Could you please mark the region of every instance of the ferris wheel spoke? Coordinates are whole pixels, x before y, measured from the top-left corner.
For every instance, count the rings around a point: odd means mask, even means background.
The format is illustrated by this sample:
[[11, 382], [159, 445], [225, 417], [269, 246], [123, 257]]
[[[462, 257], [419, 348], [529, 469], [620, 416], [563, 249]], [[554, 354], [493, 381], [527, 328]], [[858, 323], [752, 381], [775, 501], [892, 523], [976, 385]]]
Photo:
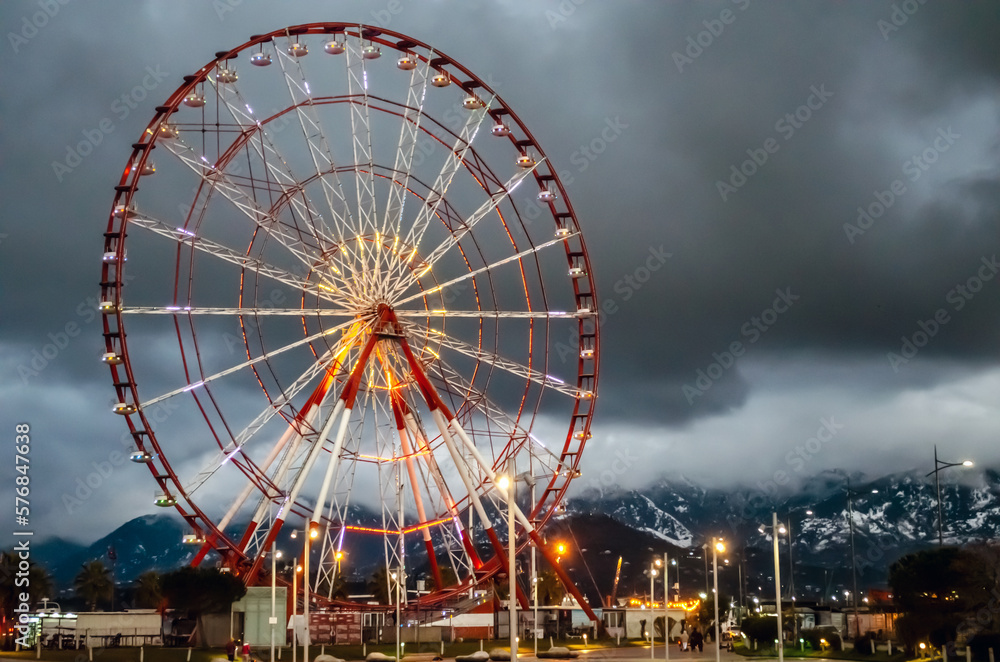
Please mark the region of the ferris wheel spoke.
[[[263, 122], [254, 115], [251, 107], [240, 92], [236, 81], [222, 83], [209, 76], [208, 80], [216, 91], [219, 101], [226, 107], [233, 119], [248, 136], [247, 144], [252, 146], [257, 156], [292, 207], [308, 225], [310, 231], [319, 246], [336, 240], [342, 243], [343, 237], [335, 237], [322, 215], [314, 207], [285, 158], [281, 156], [269, 131], [267, 121]], [[260, 140], [254, 140], [255, 134]]]
[[[454, 538], [459, 544], [471, 573], [481, 565], [481, 561], [472, 543], [470, 532], [466, 532], [462, 524], [460, 514], [451, 489], [448, 484], [433, 452], [430, 447], [427, 434], [419, 420], [411, 410], [407, 410], [403, 417], [405, 430], [414, 441], [418, 452], [424, 461], [425, 470], [420, 471], [429, 497], [434, 494], [427, 480], [427, 475], [431, 477], [436, 493], [443, 502], [442, 509], [448, 516], [454, 529]], [[452, 527], [441, 523], [442, 535], [451, 536]]]
[[[561, 458], [522, 427], [508, 414], [488, 397], [484, 391], [476, 388], [456, 369], [442, 358], [433, 365], [438, 368], [437, 379], [448, 385], [452, 391], [465, 394], [465, 404], [468, 410], [456, 412], [461, 417], [472, 416], [476, 411], [499, 430], [499, 434], [507, 438], [523, 437], [532, 440], [535, 447], [541, 449], [541, 455], [533, 453], [542, 465], [547, 467], [558, 466]], [[546, 462], [545, 457], [550, 458]]]
[[352, 143], [356, 176], [358, 223], [362, 234], [379, 232], [375, 197], [371, 130], [366, 61], [362, 54], [362, 42], [359, 36], [358, 40], [347, 40], [346, 47], [348, 90], [354, 101], [350, 103], [351, 117]]
[[[562, 237], [548, 241], [494, 262], [485, 266], [468, 272], [462, 275], [428, 289], [420, 291], [406, 298], [394, 302], [393, 306], [400, 306], [423, 297], [446, 289], [478, 275], [494, 269], [505, 264], [517, 261], [527, 256], [538, 253], [549, 247], [560, 244], [568, 237], [579, 233], [572, 233], [566, 237]], [[422, 272], [418, 272], [417, 280], [431, 268], [427, 267]], [[558, 316], [566, 316], [565, 313]]]
[[[296, 110], [296, 114], [316, 173], [319, 178], [330, 213], [339, 226], [352, 229], [347, 233], [339, 233], [338, 239], [343, 246], [346, 236], [359, 234], [360, 226], [354, 218], [346, 198], [329, 143], [318, 116], [312, 91], [306, 78], [299, 57], [290, 54], [276, 46], [275, 50], [290, 97]], [[292, 36], [286, 35], [290, 48], [292, 43]]]
[[530, 367], [504, 357], [494, 352], [489, 352], [442, 332], [423, 325], [412, 323], [414, 327], [418, 328], [420, 334], [431, 334], [442, 346], [518, 377], [529, 380], [541, 386], [564, 394], [574, 398], [591, 398], [595, 395], [590, 391], [579, 389], [556, 377], [538, 371]]
[[337, 439], [334, 443], [338, 451], [342, 446], [357, 395], [360, 382], [377, 339], [377, 335], [371, 334], [366, 341], [350, 373], [335, 406], [334, 412], [328, 419], [315, 441], [305, 461], [294, 478], [290, 492], [277, 517], [277, 521], [283, 521], [289, 509], [295, 505], [296, 500], [332, 429], [335, 421], [339, 418], [342, 422], [337, 432]]
[[317, 317], [357, 317], [357, 311], [344, 309], [322, 308], [307, 309], [299, 308], [264, 308], [242, 307], [238, 308], [226, 307], [219, 308], [190, 306], [161, 306], [155, 307], [123, 306], [120, 310], [121, 314], [142, 315], [206, 315], [252, 317], [270, 316]]
[[441, 256], [456, 244], [501, 203], [509, 198], [513, 192], [525, 178], [532, 174], [542, 161], [540, 160], [529, 168], [522, 169], [514, 175], [467, 219], [462, 226], [450, 234], [447, 239], [434, 249], [424, 258], [424, 262], [431, 267], [439, 260]]
[[[318, 415], [320, 404], [326, 396], [332, 382], [332, 377], [340, 364], [344, 354], [344, 343], [342, 339], [340, 351], [331, 350], [325, 359], [315, 361], [294, 381], [239, 433], [233, 436], [231, 441], [185, 488], [189, 494], [194, 492], [231, 458], [242, 452], [254, 436], [259, 433], [270, 420], [282, 410], [290, 406], [293, 399], [321, 373], [325, 373], [326, 377], [314, 390], [302, 409], [294, 417], [294, 423], [288, 427], [272, 450], [275, 456], [293, 434], [301, 437]], [[260, 466], [260, 470], [265, 473], [275, 458], [269, 454], [267, 459]], [[227, 514], [223, 521], [228, 523], [233, 514]], [[245, 501], [247, 494], [240, 501]], [[252, 482], [248, 487], [253, 487]]]
[[580, 313], [563, 311], [511, 311], [489, 310], [446, 310], [442, 309], [426, 310], [395, 309], [396, 315], [401, 318], [449, 318], [508, 319], [576, 319], [580, 317]]
[[144, 213], [134, 212], [128, 215], [128, 223], [145, 229], [196, 250], [203, 252], [240, 267], [251, 269], [257, 274], [288, 286], [297, 291], [304, 290], [323, 300], [332, 301], [331, 295], [323, 290], [318, 283], [309, 282], [284, 269], [275, 266], [258, 258], [252, 257], [216, 242], [203, 238], [190, 231], [180, 228], [173, 227]]
[[418, 247], [430, 222], [436, 216], [438, 208], [445, 197], [455, 175], [461, 167], [476, 135], [483, 122], [488, 115], [487, 111], [493, 100], [492, 98], [471, 112], [434, 182], [427, 197], [418, 212], [417, 216], [406, 237], [406, 244]]
[[279, 242], [284, 248], [307, 267], [311, 269], [320, 256], [329, 246], [308, 246], [299, 238], [286, 232], [281, 221], [271, 213], [260, 206], [252, 192], [247, 192], [224, 171], [215, 167], [203, 156], [198, 156], [193, 149], [182, 142], [179, 138], [160, 142], [174, 155], [200, 178], [209, 189], [220, 193], [259, 228]]
[[191, 391], [228, 375], [233, 374], [264, 361], [268, 361], [279, 355], [292, 349], [315, 341], [338, 332], [353, 322], [347, 321], [336, 326], [290, 343], [257, 357], [253, 358], [175, 390], [153, 398], [142, 403], [139, 408], [145, 408], [172, 397]]
[[425, 58], [418, 58], [411, 73], [406, 103], [404, 107], [394, 165], [393, 177], [400, 177], [401, 181], [395, 182], [390, 186], [384, 219], [382, 224], [383, 234], [399, 235], [401, 230], [402, 216], [405, 205], [417, 142], [420, 134], [419, 128], [422, 117], [428, 79], [431, 70], [430, 63], [435, 54], [431, 49]]
[[[380, 231], [383, 236], [393, 236], [398, 243], [400, 237], [404, 208], [409, 191], [411, 175], [414, 165], [414, 157], [417, 147], [429, 74], [431, 70], [430, 62], [435, 55], [431, 49], [425, 58], [416, 58], [411, 73], [406, 102], [403, 108], [402, 118], [393, 171], [390, 177], [388, 197], [385, 207], [385, 212]], [[383, 275], [383, 288], [390, 288], [396, 265], [391, 252], [382, 252], [379, 265]]]
[[430, 269], [483, 219], [512, 194], [517, 187], [542, 161], [538, 161], [530, 168], [525, 168], [514, 175], [496, 192], [485, 202], [458, 228], [452, 231], [447, 238], [427, 255], [423, 260], [424, 267], [419, 273], [402, 274], [396, 281], [396, 285], [390, 296], [395, 296], [417, 282], [420, 276]]

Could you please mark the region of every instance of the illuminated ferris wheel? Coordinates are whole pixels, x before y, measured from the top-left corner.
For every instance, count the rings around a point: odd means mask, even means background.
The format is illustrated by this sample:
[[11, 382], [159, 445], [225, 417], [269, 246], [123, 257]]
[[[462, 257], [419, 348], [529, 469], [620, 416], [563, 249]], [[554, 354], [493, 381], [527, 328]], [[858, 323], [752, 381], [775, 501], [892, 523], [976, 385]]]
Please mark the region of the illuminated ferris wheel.
[[593, 280], [584, 240], [558, 174], [524, 124], [481, 78], [434, 48], [399, 33], [352, 24], [323, 23], [294, 26], [254, 37], [198, 69], [165, 101], [134, 145], [118, 185], [105, 236], [101, 286], [105, 349], [117, 396], [114, 411], [124, 417], [138, 449], [132, 460], [148, 465], [158, 485], [157, 505], [176, 508], [192, 528], [188, 540], [198, 545], [194, 564], [215, 553], [248, 583], [260, 582], [270, 570], [263, 562], [283, 527], [311, 531], [312, 594], [331, 598], [345, 551], [377, 548], [381, 566], [425, 574], [431, 593], [421, 603], [441, 602], [504, 571], [506, 497], [497, 477], [515, 477], [516, 546], [544, 546], [538, 532], [556, 510], [578, 468], [590, 430], [598, 378], [599, 333]]

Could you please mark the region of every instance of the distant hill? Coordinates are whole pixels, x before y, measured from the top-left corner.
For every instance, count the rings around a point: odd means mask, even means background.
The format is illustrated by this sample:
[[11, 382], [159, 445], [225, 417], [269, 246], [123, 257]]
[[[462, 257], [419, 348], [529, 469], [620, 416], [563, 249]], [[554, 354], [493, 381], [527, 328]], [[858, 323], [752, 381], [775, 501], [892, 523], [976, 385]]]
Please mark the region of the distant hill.
[[[773, 561], [770, 538], [757, 530], [761, 524], [770, 525], [772, 511], [787, 523], [791, 512], [794, 574], [790, 573], [787, 542], [782, 536], [781, 550], [783, 587], [793, 581], [798, 599], [840, 600], [851, 585], [850, 529], [844, 475], [828, 473], [813, 477], [805, 491], [792, 494], [743, 489], [705, 489], [684, 479], [662, 480], [641, 490], [589, 491], [569, 500], [565, 511], [553, 519], [543, 532], [548, 541], [563, 540], [571, 550], [562, 562], [592, 603], [611, 593], [618, 557], [623, 557], [618, 596], [648, 592], [649, 580], [645, 573], [654, 554], [679, 560], [679, 583], [682, 594], [690, 596], [706, 589], [706, 564], [702, 545], [714, 535], [726, 539], [730, 549], [720, 557], [720, 593], [739, 596], [741, 580], [747, 595], [773, 596]], [[937, 504], [933, 483], [921, 476], [902, 474], [873, 480], [852, 479], [856, 563], [860, 590], [885, 586], [889, 564], [901, 555], [937, 544]], [[125, 586], [145, 570], [167, 571], [190, 562], [197, 549], [180, 541], [187, 526], [173, 514], [156, 514], [133, 519], [89, 546], [54, 538], [35, 545], [32, 558], [48, 568], [58, 586], [66, 591], [84, 562], [101, 558], [111, 567], [107, 551], [113, 546], [117, 559], [113, 565], [118, 586]], [[946, 545], [1000, 537], [1000, 475], [993, 471], [979, 471], [972, 483], [941, 485]], [[381, 539], [361, 535], [348, 547], [349, 577], [361, 583], [382, 564]], [[374, 525], [378, 517], [357, 507], [353, 515]], [[283, 549], [294, 549], [286, 530], [278, 540]], [[678, 566], [672, 566], [670, 584], [677, 582]], [[414, 535], [414, 553], [421, 544]]]

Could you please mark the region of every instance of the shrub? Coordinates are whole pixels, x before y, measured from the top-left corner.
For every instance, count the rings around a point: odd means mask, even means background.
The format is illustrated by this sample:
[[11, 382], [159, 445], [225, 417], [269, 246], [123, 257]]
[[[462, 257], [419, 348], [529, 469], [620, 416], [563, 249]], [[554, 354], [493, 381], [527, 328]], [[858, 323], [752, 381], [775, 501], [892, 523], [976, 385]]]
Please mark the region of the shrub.
[[875, 639], [874, 633], [869, 632], [855, 639], [854, 646], [855, 653], [866, 655], [872, 655], [872, 644]]
[[824, 627], [806, 629], [800, 630], [800, 636], [816, 651], [822, 650], [823, 644], [821, 640], [825, 640], [826, 644], [831, 650], [838, 651], [843, 650], [843, 642], [840, 634], [833, 627], [823, 626]]

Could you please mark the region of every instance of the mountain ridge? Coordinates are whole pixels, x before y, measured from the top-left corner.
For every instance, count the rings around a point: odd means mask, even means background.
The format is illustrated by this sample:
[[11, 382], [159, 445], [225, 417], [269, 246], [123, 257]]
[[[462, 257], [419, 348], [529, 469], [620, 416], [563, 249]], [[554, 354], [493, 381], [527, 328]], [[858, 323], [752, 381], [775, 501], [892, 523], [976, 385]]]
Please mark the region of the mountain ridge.
[[[758, 530], [761, 525], [770, 527], [773, 511], [791, 528], [795, 586], [800, 599], [832, 600], [852, 585], [852, 566], [856, 568], [860, 590], [885, 585], [889, 564], [903, 554], [937, 545], [937, 500], [933, 480], [910, 471], [873, 479], [857, 474], [826, 472], [817, 475], [801, 490], [768, 489], [770, 485], [705, 488], [685, 478], [663, 477], [643, 488], [589, 488], [570, 498], [542, 533], [549, 541], [567, 535], [579, 551], [569, 554], [564, 562], [592, 602], [609, 593], [618, 557], [623, 558], [622, 589], [639, 592], [649, 583], [644, 571], [652, 554], [666, 553], [677, 560], [680, 586], [702, 586], [709, 564], [702, 545], [714, 536], [728, 540], [731, 549], [720, 562], [739, 566], [739, 579], [730, 578], [720, 567], [720, 590], [737, 595], [742, 581], [746, 593], [761, 593], [773, 574], [770, 534]], [[109, 547], [115, 550], [114, 572], [118, 586], [126, 585], [145, 570], [166, 571], [190, 562], [198, 548], [181, 542], [187, 526], [176, 514], [156, 513], [135, 518], [87, 546], [56, 537], [36, 544], [33, 558], [48, 568], [58, 586], [66, 590], [84, 562], [101, 558], [110, 566]], [[961, 544], [1000, 537], [1000, 473], [987, 469], [941, 485], [944, 543]], [[379, 546], [361, 537], [349, 559], [354, 579], [365, 579], [381, 564]], [[851, 557], [850, 512], [854, 523], [854, 564]], [[375, 516], [359, 508], [351, 510], [362, 520]], [[781, 537], [781, 557], [788, 555], [788, 543]], [[280, 544], [292, 547], [291, 541], [282, 539]]]

